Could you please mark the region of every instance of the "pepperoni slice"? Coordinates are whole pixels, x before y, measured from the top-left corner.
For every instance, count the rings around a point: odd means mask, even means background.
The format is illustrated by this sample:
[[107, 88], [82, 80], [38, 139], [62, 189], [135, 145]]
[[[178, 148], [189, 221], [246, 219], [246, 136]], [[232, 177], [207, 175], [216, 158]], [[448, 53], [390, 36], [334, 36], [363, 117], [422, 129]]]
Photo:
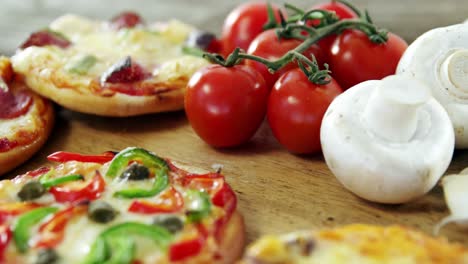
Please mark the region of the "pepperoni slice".
[[141, 81], [149, 77], [152, 74], [145, 70], [137, 63], [132, 60], [130, 56], [127, 56], [110, 67], [101, 77], [101, 83], [127, 83]]
[[41, 46], [54, 45], [63, 48], [64, 48], [68, 47], [71, 43], [62, 35], [56, 32], [54, 32], [50, 30], [43, 30], [31, 34], [27, 40], [19, 47], [22, 49], [26, 49], [27, 47], [34, 46], [43, 47]]
[[5, 138], [0, 138], [0, 153], [8, 151], [12, 149], [18, 145], [18, 142], [16, 141], [10, 141], [9, 139]]
[[115, 17], [111, 20], [111, 26], [116, 29], [128, 28], [132, 28], [140, 24], [144, 24], [143, 20], [137, 13], [128, 11], [127, 12], [123, 12]]
[[10, 93], [12, 92], [6, 92], [0, 89], [0, 119], [10, 119], [18, 117], [26, 113], [29, 109], [33, 101], [31, 95], [25, 91], [21, 91], [15, 94]]

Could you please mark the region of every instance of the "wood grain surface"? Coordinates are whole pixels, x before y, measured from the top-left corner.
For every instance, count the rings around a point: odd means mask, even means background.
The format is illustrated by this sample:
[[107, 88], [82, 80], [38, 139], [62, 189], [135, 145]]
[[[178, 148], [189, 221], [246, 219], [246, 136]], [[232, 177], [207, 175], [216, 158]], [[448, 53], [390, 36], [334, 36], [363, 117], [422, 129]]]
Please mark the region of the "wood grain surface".
[[[363, 201], [344, 189], [330, 172], [325, 164], [321, 155], [309, 156], [296, 156], [289, 153], [278, 144], [272, 136], [268, 126], [264, 124], [249, 144], [234, 149], [219, 150], [209, 147], [198, 138], [189, 125], [183, 111], [130, 118], [104, 118], [75, 113], [57, 107], [58, 118], [52, 135], [45, 147], [28, 162], [8, 175], [13, 176], [44, 164], [46, 155], [54, 151], [63, 150], [85, 153], [98, 153], [108, 150], [119, 150], [129, 146], [141, 146], [172, 159], [208, 169], [217, 162], [224, 165], [224, 173], [238, 195], [240, 212], [245, 216], [249, 242], [262, 234], [286, 232], [298, 229], [328, 227], [351, 223], [390, 224], [400, 224], [417, 228], [431, 234], [436, 223], [448, 214], [441, 188], [437, 187], [426, 196], [416, 201], [403, 205], [385, 206]], [[200, 27], [219, 32], [223, 20], [227, 12], [241, 1], [218, 1], [212, 0], [190, 1], [112, 1], [112, 8], [105, 8], [111, 1], [18, 1], [8, 0], [1, 3], [4, 7], [0, 13], [8, 14], [0, 26], [2, 32], [14, 32], [17, 27], [19, 32], [7, 46], [1, 46], [2, 52], [11, 53], [15, 47], [12, 43], [17, 42], [28, 32], [51, 20], [55, 16], [76, 8], [77, 12], [96, 17], [108, 17], [120, 10], [129, 8], [141, 11], [149, 19], [164, 19], [175, 17], [191, 22]], [[403, 1], [370, 1], [360, 0], [355, 2], [361, 7], [367, 6], [379, 24], [392, 30], [410, 40], [432, 27], [460, 22], [468, 16], [468, 6], [464, 0], [438, 1], [433, 0]], [[454, 241], [460, 241], [468, 244], [468, 231], [451, 225], [443, 229], [442, 234]], [[468, 165], [468, 151], [457, 151], [448, 173], [457, 172]], [[30, 23], [19, 23], [19, 19], [30, 14]], [[307, 6], [314, 2], [290, 1], [301, 6]], [[32, 6], [33, 2], [39, 6]]]

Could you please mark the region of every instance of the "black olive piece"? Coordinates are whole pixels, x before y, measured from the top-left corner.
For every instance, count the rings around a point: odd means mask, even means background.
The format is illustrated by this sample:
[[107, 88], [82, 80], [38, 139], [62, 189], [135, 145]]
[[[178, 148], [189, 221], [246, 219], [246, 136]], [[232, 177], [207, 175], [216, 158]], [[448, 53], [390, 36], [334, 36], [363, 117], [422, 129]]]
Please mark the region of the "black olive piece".
[[215, 35], [209, 32], [197, 31], [193, 31], [189, 36], [187, 41], [186, 42], [187, 46], [191, 47], [195, 47], [199, 48], [206, 51], [212, 42], [216, 37]]
[[153, 222], [154, 225], [157, 225], [165, 228], [170, 232], [174, 234], [175, 233], [183, 229], [184, 225], [183, 221], [178, 217], [174, 216], [161, 217], [160, 215], [160, 217], [156, 217]]
[[35, 199], [40, 197], [47, 192], [45, 188], [39, 181], [33, 180], [34, 181], [30, 181], [24, 185], [18, 193], [17, 195], [21, 200], [22, 201], [27, 201]]
[[51, 264], [56, 263], [59, 259], [59, 257], [55, 250], [50, 248], [47, 248], [39, 250], [35, 264]]
[[118, 212], [108, 203], [100, 200], [95, 201], [91, 202], [88, 208], [88, 217], [94, 221], [100, 223], [107, 223], [113, 220], [116, 216]]
[[120, 176], [120, 178], [125, 179], [131, 180], [135, 181], [148, 179], [150, 175], [150, 172], [148, 168], [143, 165], [136, 163], [132, 163]]

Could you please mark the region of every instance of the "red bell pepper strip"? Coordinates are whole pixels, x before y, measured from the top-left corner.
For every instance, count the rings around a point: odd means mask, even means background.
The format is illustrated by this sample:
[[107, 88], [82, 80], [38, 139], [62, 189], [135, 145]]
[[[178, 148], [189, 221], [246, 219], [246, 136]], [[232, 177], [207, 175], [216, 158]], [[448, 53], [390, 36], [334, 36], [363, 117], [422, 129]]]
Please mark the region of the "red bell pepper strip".
[[25, 202], [17, 202], [13, 203], [0, 203], [0, 224], [1, 224], [7, 220], [9, 216], [15, 216], [34, 209], [40, 207], [41, 205], [33, 203]]
[[165, 191], [160, 195], [162, 202], [158, 203], [153, 203], [149, 201], [145, 200], [137, 200], [132, 203], [129, 208], [128, 211], [135, 213], [145, 214], [168, 213], [176, 212], [183, 208], [184, 204], [184, 201], [182, 196], [175, 188], [171, 187]]
[[27, 172], [26, 175], [27, 175], [34, 178], [40, 176], [44, 175], [45, 174], [51, 170], [51, 167], [45, 166], [32, 171]]
[[103, 164], [110, 161], [114, 158], [115, 155], [116, 154], [110, 151], [102, 153], [104, 154], [98, 155], [84, 155], [76, 153], [67, 152], [61, 151], [52, 154], [47, 157], [48, 161], [61, 162], [76, 161], [83, 162], [87, 162], [98, 163]]
[[183, 179], [183, 186], [187, 188], [192, 189], [202, 190], [206, 192], [211, 195], [216, 194], [222, 187], [224, 183], [224, 178], [221, 174], [217, 173], [209, 173], [200, 175], [192, 174], [186, 175]]
[[199, 255], [204, 246], [206, 240], [208, 236], [208, 232], [202, 224], [198, 224], [196, 227], [198, 232], [197, 237], [193, 239], [187, 240], [172, 244], [169, 249], [169, 260], [172, 262], [181, 261], [193, 256]]
[[12, 232], [9, 226], [4, 225], [0, 225], [0, 263], [3, 263], [4, 259], [4, 253], [8, 245], [12, 238]]
[[212, 199], [212, 203], [216, 206], [224, 208], [225, 212], [225, 215], [216, 220], [214, 224], [214, 235], [217, 241], [220, 241], [223, 235], [222, 232], [225, 225], [230, 219], [232, 215], [236, 209], [237, 203], [237, 199], [234, 192], [230, 186], [226, 183], [224, 183], [223, 187], [214, 195]]
[[39, 228], [39, 238], [34, 246], [36, 248], [52, 248], [59, 244], [63, 240], [65, 228], [69, 221], [76, 215], [81, 214], [86, 212], [88, 206], [82, 205], [69, 207], [57, 213], [49, 220], [43, 224]]
[[56, 201], [60, 203], [69, 202], [73, 203], [85, 201], [89, 201], [94, 200], [100, 197], [101, 193], [104, 191], [106, 183], [98, 170], [95, 175], [87, 185], [83, 188], [79, 189], [70, 189], [65, 187], [57, 186], [51, 187], [49, 191], [55, 198]]

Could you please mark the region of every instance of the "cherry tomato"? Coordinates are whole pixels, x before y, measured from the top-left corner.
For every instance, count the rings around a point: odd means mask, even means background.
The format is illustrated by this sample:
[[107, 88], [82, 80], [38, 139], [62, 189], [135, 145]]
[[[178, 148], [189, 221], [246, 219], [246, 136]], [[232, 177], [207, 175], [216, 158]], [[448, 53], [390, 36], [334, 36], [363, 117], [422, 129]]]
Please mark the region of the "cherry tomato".
[[246, 65], [237, 65], [228, 68], [218, 65], [211, 65], [200, 70], [194, 74], [188, 84], [185, 100], [185, 107], [188, 119], [195, 132], [206, 142], [211, 145], [217, 147], [229, 147], [241, 144], [249, 140], [257, 130], [265, 116], [267, 100], [268, 100], [268, 90], [261, 74], [251, 67]]
[[308, 80], [306, 76], [298, 67], [285, 73], [276, 83], [270, 95], [268, 105], [268, 121], [274, 135], [279, 142], [291, 152], [299, 154], [314, 153], [320, 151], [320, 127], [323, 116], [327, 108], [334, 98], [342, 92], [340, 87], [333, 79], [329, 84], [323, 85], [318, 85], [313, 83]]
[[[263, 27], [268, 21], [267, 2], [249, 2], [239, 6], [230, 12], [225, 21], [223, 26], [222, 33], [223, 54], [226, 55], [232, 52], [237, 47], [247, 50], [252, 40], [263, 31]], [[280, 8], [277, 6], [272, 4], [276, 19], [280, 22]]]
[[396, 68], [400, 59], [408, 45], [403, 39], [396, 35], [391, 33], [388, 34], [388, 41], [384, 44], [376, 44], [370, 41], [367, 35], [357, 30], [349, 30], [342, 33], [335, 41], [332, 46], [329, 60], [330, 68], [332, 72], [332, 76], [336, 79], [343, 89], [347, 89], [361, 82], [368, 80], [379, 80], [389, 75], [395, 74]]
[[[274, 28], [263, 32], [254, 39], [250, 45], [247, 53], [265, 58], [271, 61], [279, 58], [291, 50], [294, 49], [302, 43], [302, 41], [295, 39], [278, 39]], [[265, 80], [268, 88], [271, 89], [276, 81], [282, 74], [291, 69], [297, 67], [297, 63], [291, 62], [273, 74], [270, 73], [265, 65], [259, 62], [251, 60], [246, 60], [245, 64], [252, 66], [261, 73]], [[314, 55], [319, 63], [324, 62], [323, 57], [323, 53], [318, 45], [313, 45], [302, 53], [310, 58], [312, 53]]]
[[[348, 7], [342, 3], [332, 1], [334, 2], [322, 3], [314, 6], [310, 9], [316, 9], [330, 11], [334, 11], [340, 20], [358, 18], [357, 14], [355, 13]], [[335, 34], [321, 39], [318, 44], [324, 51], [328, 51], [336, 38]], [[319, 23], [318, 19], [314, 21], [311, 21], [307, 24], [317, 26]]]

